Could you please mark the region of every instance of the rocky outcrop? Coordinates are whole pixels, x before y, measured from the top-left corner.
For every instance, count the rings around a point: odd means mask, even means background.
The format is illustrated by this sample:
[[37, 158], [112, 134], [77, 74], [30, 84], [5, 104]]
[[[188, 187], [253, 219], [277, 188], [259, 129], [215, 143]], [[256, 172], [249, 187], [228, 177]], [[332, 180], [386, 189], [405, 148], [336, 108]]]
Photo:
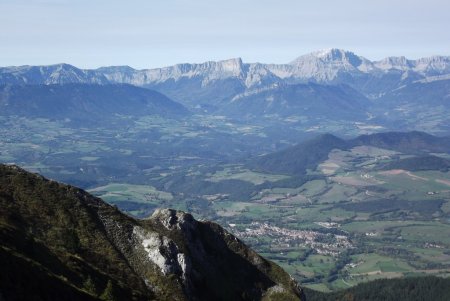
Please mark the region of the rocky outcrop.
[[290, 298], [298, 299], [301, 295], [301, 290], [292, 278], [282, 271], [279, 267], [263, 258], [246, 246], [238, 239], [216, 224], [209, 222], [196, 221], [191, 215], [183, 212], [169, 209], [159, 209], [151, 216], [133, 229], [134, 245], [136, 249], [144, 249], [146, 254], [142, 259], [141, 264], [148, 263], [156, 268], [156, 272], [169, 281], [192, 300], [203, 300], [207, 299], [222, 300], [256, 300], [264, 298], [268, 300], [274, 293]]

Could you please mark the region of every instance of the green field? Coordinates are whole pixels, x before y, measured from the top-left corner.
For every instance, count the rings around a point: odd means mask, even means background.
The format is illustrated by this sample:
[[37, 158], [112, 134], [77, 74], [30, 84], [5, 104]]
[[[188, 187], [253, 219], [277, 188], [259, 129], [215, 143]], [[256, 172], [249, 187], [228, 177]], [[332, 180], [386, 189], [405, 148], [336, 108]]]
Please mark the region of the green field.
[[173, 198], [171, 194], [167, 192], [161, 191], [156, 190], [154, 187], [142, 185], [138, 185], [122, 184], [112, 183], [107, 185], [90, 189], [89, 192], [109, 202], [118, 202], [128, 200], [132, 200], [136, 202], [169, 201]]
[[207, 181], [218, 182], [225, 180], [229, 180], [231, 179], [238, 180], [247, 181], [256, 185], [261, 184], [265, 182], [274, 182], [288, 178], [288, 177], [283, 175], [279, 175], [265, 174], [251, 171], [247, 169], [242, 168], [239, 166], [237, 167], [227, 167], [222, 170], [216, 172], [209, 177], [206, 178]]

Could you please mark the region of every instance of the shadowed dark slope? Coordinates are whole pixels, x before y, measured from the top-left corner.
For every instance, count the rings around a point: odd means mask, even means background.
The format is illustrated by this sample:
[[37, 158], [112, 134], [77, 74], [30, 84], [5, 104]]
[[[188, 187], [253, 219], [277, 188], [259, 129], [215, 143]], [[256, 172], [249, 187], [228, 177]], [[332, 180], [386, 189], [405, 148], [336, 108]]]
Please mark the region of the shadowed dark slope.
[[[362, 135], [350, 140], [344, 140], [330, 134], [323, 134], [315, 138], [277, 152], [264, 155], [250, 161], [247, 165], [250, 168], [271, 173], [275, 173], [295, 175], [302, 175], [306, 173], [307, 169], [315, 169], [318, 164], [326, 160], [331, 150], [336, 149], [349, 149], [356, 146], [371, 146], [413, 154], [422, 154], [432, 152], [442, 152], [446, 153], [450, 152], [450, 137], [439, 137], [421, 132], [414, 131], [412, 132], [390, 132], [367, 135]], [[421, 162], [431, 164], [435, 167], [439, 164], [444, 163], [445, 159], [429, 159]]]
[[338, 148], [342, 149], [347, 147], [347, 142], [337, 137], [330, 134], [324, 134], [315, 138], [278, 152], [262, 156], [252, 161], [248, 164], [249, 167], [254, 169], [272, 173], [276, 173], [297, 175], [301, 175], [305, 174], [307, 169], [315, 169], [318, 164], [328, 158], [329, 152], [333, 149]]

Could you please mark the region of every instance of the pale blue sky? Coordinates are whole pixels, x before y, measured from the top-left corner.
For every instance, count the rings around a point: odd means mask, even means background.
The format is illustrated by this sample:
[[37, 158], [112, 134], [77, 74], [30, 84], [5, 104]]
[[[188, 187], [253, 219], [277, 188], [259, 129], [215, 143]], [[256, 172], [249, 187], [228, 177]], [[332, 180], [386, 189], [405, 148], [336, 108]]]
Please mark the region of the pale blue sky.
[[343, 48], [373, 60], [393, 55], [415, 58], [437, 54], [450, 55], [450, 0], [409, 1], [383, 0], [310, 0], [143, 0], [116, 1], [112, 0], [0, 0], [0, 66], [53, 64], [63, 62], [86, 68], [110, 65], [129, 65], [136, 68], [152, 68], [187, 62], [200, 62], [238, 57], [242, 57], [245, 62], [286, 63], [305, 53], [324, 48]]

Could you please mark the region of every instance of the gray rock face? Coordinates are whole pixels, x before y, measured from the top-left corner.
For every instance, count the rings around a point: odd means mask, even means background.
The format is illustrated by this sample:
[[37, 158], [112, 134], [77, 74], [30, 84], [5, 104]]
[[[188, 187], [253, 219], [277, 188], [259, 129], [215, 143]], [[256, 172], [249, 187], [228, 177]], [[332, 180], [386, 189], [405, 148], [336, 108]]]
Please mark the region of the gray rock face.
[[26, 66], [8, 67], [0, 68], [0, 84], [55, 84], [78, 83], [101, 84], [105, 84], [109, 83], [108, 79], [101, 74], [92, 70], [82, 70], [68, 64], [56, 64], [58, 65], [40, 66]]
[[[129, 220], [126, 227], [122, 222], [111, 218], [108, 212], [111, 206], [105, 206], [101, 203], [97, 203], [99, 215], [110, 239], [114, 244], [127, 259], [133, 270], [137, 272], [148, 287], [164, 300], [163, 292], [169, 287], [181, 296], [187, 296], [187, 300], [247, 300], [241, 296], [251, 296], [251, 299], [259, 299], [266, 295], [269, 301], [272, 294], [282, 294], [299, 299], [302, 295], [301, 290], [292, 278], [273, 263], [269, 262], [247, 247], [235, 237], [216, 224], [208, 222], [196, 221], [190, 214], [170, 209], [158, 209], [147, 219], [140, 221]], [[171, 298], [175, 300], [185, 300], [185, 297], [178, 297], [175, 293]]]
[[150, 218], [159, 222], [168, 230], [174, 230], [174, 229], [186, 231], [191, 229], [196, 226], [197, 223], [191, 215], [183, 212], [170, 209], [157, 209]]
[[157, 233], [149, 232], [144, 231], [141, 227], [137, 227], [133, 229], [133, 233], [136, 237], [135, 239], [140, 242], [143, 247], [148, 254], [148, 258], [151, 262], [159, 267], [163, 275], [166, 275], [170, 273], [174, 274], [179, 272], [181, 268], [178, 262], [178, 255], [182, 255], [184, 258], [184, 255], [178, 253], [179, 251], [176, 245], [173, 241], [166, 237], [158, 235]]
[[450, 73], [450, 57], [442, 56], [436, 56], [414, 60], [409, 60], [404, 57], [389, 57], [379, 61], [372, 61], [348, 51], [337, 49], [329, 49], [311, 53], [301, 56], [288, 64], [263, 64], [259, 63], [245, 64], [240, 58], [216, 62], [208, 62], [201, 64], [182, 64], [169, 67], [155, 69], [127, 71], [128, 77], [121, 76], [124, 72], [113, 67], [97, 70], [109, 80], [137, 85], [156, 85], [170, 81], [177, 82], [183, 79], [201, 79], [203, 88], [214, 82], [231, 78], [238, 79], [248, 88], [252, 88], [286, 80], [290, 82], [303, 82], [314, 81], [320, 83], [326, 83], [345, 82], [351, 85], [348, 79], [352, 77], [359, 78], [376, 78], [392, 72], [405, 72], [418, 75], [422, 78]]

